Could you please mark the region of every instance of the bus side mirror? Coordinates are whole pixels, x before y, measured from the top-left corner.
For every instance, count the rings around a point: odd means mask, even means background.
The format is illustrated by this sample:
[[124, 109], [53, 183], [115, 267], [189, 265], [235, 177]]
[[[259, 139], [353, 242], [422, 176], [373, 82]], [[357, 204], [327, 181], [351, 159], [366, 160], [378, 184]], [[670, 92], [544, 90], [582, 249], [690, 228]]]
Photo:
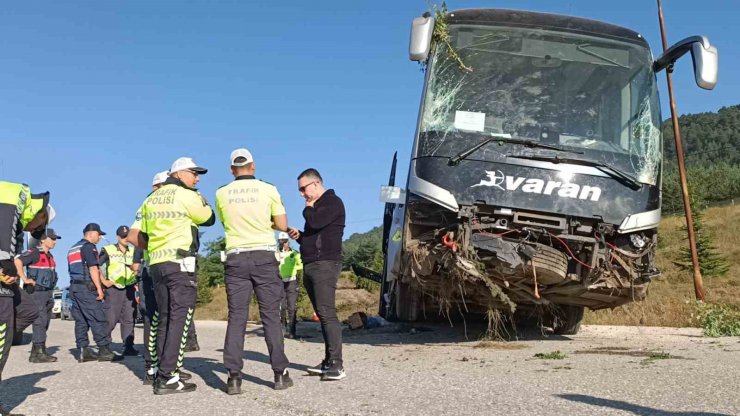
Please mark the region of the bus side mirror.
[[431, 45], [433, 31], [435, 22], [434, 18], [426, 14], [423, 16], [414, 18], [412, 23], [409, 48], [409, 60], [422, 62], [427, 60]]
[[381, 186], [381, 190], [379, 199], [381, 203], [401, 204], [405, 204], [405, 191], [399, 187], [395, 186]]
[[718, 52], [716, 48], [710, 44], [707, 38], [703, 36], [693, 36], [684, 39], [678, 42], [665, 51], [652, 65], [656, 73], [671, 66], [682, 56], [687, 52], [691, 52], [693, 63], [696, 83], [700, 87], [704, 89], [710, 90], [714, 88], [717, 82], [718, 70]]

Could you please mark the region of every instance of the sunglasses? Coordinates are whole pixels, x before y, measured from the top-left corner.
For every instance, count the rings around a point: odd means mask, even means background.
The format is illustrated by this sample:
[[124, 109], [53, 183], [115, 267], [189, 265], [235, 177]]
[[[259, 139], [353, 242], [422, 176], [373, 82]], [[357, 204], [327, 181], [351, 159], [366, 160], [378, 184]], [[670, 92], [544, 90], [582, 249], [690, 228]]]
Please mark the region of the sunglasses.
[[199, 173], [193, 170], [188, 170], [190, 169], [186, 170], [188, 172], [192, 174], [197, 177], [197, 176], [201, 175]]
[[318, 181], [314, 181], [298, 188], [299, 192], [304, 193], [307, 187], [314, 184], [318, 183]]

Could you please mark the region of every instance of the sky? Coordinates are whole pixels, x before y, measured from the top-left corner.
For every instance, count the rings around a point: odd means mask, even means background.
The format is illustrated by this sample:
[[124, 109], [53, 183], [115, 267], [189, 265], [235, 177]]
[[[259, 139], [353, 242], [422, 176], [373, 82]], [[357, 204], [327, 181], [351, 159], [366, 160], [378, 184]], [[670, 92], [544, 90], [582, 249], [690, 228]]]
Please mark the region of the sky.
[[[426, 0], [245, 2], [241, 1], [64, 1], [3, 2], [0, 17], [0, 180], [29, 183], [33, 192], [49, 191], [58, 216], [51, 225], [63, 237], [56, 249], [62, 286], [67, 278], [65, 256], [69, 247], [81, 238], [85, 223], [99, 222], [113, 243], [116, 226], [132, 224], [136, 209], [148, 193], [154, 172], [165, 170], [179, 156], [189, 156], [211, 171], [201, 178], [200, 190], [212, 203], [218, 187], [231, 181], [228, 156], [234, 148], [247, 147], [254, 155], [258, 177], [279, 187], [291, 226], [303, 227], [303, 201], [297, 191], [296, 174], [313, 166], [345, 202], [347, 213], [346, 237], [381, 224], [383, 206], [378, 200], [380, 186], [387, 182], [393, 152], [399, 152], [399, 183], [404, 184], [417, 120], [423, 80], [419, 65], [408, 60], [410, 21], [430, 7]], [[723, 0], [663, 0], [669, 44], [694, 34], [707, 35], [720, 52], [719, 82], [715, 91], [704, 91], [695, 86], [690, 58], [681, 60], [673, 77], [680, 114], [710, 111], [740, 103], [740, 28], [736, 23], [740, 2]], [[657, 58], [662, 50], [655, 2], [644, 0], [601, 1], [583, 0], [475, 1], [449, 0], [448, 9], [497, 7], [574, 15], [610, 22], [644, 34]], [[664, 119], [669, 117], [664, 74], [659, 76]], [[205, 232], [205, 242], [223, 235], [218, 224]]]

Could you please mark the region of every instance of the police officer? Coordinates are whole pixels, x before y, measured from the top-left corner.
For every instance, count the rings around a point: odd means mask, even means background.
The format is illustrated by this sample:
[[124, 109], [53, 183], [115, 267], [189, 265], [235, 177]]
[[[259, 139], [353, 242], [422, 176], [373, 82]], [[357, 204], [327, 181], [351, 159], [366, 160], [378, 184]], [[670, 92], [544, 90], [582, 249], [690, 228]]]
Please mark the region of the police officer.
[[106, 310], [110, 337], [116, 325], [120, 323], [121, 338], [124, 345], [123, 356], [137, 356], [138, 352], [134, 347], [134, 325], [136, 313], [136, 303], [135, 292], [136, 276], [133, 267], [134, 250], [126, 240], [129, 229], [126, 225], [118, 226], [116, 231], [117, 239], [117, 244], [111, 244], [104, 247], [101, 251], [99, 261], [105, 278], [110, 286], [106, 291]]
[[[40, 235], [38, 246], [28, 250], [15, 258], [15, 265], [19, 276], [25, 283], [24, 289], [29, 293], [38, 309], [38, 316], [33, 323], [32, 349], [29, 359], [30, 363], [41, 363], [56, 362], [57, 358], [49, 355], [46, 348], [47, 333], [51, 319], [54, 303], [53, 292], [57, 282], [56, 263], [50, 251], [56, 247], [56, 241], [61, 238], [53, 229], [49, 228]], [[26, 274], [23, 270], [24, 266], [28, 269]]]
[[[102, 279], [99, 264], [99, 257], [96, 246], [105, 234], [97, 223], [89, 223], [83, 229], [84, 238], [77, 242], [68, 252], [68, 265], [70, 280], [70, 295], [72, 302], [71, 312], [75, 320], [75, 329], [76, 345], [80, 352], [78, 360], [81, 363], [94, 360], [103, 361], [112, 361], [120, 359], [110, 348], [110, 334], [104, 304], [104, 296], [103, 287], [111, 285], [109, 281]], [[98, 354], [89, 347], [88, 330], [92, 330], [93, 337], [98, 347]]]
[[[7, 260], [0, 260], [0, 382], [2, 378], [2, 372], [8, 357], [14, 336], [14, 322], [17, 318], [21, 318], [16, 313], [14, 302], [13, 292], [17, 290], [18, 284], [18, 276], [14, 261], [6, 259]], [[0, 415], [11, 415], [0, 403]], [[33, 315], [34, 319], [38, 315]]]
[[158, 335], [159, 365], [153, 389], [155, 394], [190, 392], [196, 389], [196, 384], [183, 382], [179, 373], [183, 360], [188, 328], [192, 320], [197, 292], [196, 256], [199, 249], [198, 226], [211, 226], [215, 221], [215, 216], [207, 201], [194, 188], [199, 181], [199, 175], [205, 174], [207, 170], [197, 165], [191, 158], [184, 157], [176, 160], [170, 170], [170, 175], [163, 186], [148, 196], [138, 211], [137, 220], [131, 229], [141, 230], [131, 236], [135, 245], [148, 251], [149, 261], [149, 272], [152, 277], [158, 307], [159, 321]]
[[[144, 353], [145, 373], [143, 380], [143, 385], [153, 385], [159, 364], [159, 353], [157, 343], [157, 334], [160, 321], [152, 279], [148, 269], [148, 252], [137, 247], [134, 252], [133, 269], [137, 276], [139, 312], [143, 318], [144, 334]], [[156, 173], [152, 182], [152, 192], [162, 187], [169, 176], [169, 170]], [[195, 331], [194, 319], [188, 332], [188, 341], [184, 351], [188, 352], [188, 345], [192, 346], [191, 341], [197, 346], [197, 341], [194, 334], [191, 339], [191, 332]], [[135, 242], [139, 229], [130, 229], [128, 239]], [[186, 381], [192, 378], [190, 374], [180, 370], [179, 375], [181, 380]]]
[[298, 273], [302, 273], [303, 266], [300, 253], [290, 247], [289, 238], [288, 234], [281, 231], [278, 235], [278, 259], [280, 263], [279, 268], [284, 290], [283, 300], [281, 306], [281, 319], [284, 329], [284, 333], [287, 338], [296, 338], [296, 306], [299, 291], [297, 281]]
[[235, 178], [233, 182], [220, 188], [216, 194], [216, 204], [218, 215], [224, 226], [226, 247], [225, 282], [228, 305], [228, 321], [224, 347], [224, 363], [229, 375], [227, 386], [227, 394], [241, 394], [241, 372], [243, 365], [244, 332], [247, 324], [248, 306], [254, 289], [259, 306], [259, 310], [274, 376], [274, 390], [286, 389], [294, 385], [287, 370], [289, 362], [284, 352], [283, 338], [280, 327], [279, 309], [283, 296], [283, 288], [279, 275], [273, 229], [285, 231], [287, 227], [287, 217], [278, 192], [274, 186], [255, 178], [255, 167], [251, 152], [242, 148], [231, 152], [231, 171]]
[[[12, 345], [16, 326], [24, 328], [34, 322], [38, 315], [38, 311], [29, 296], [25, 298], [31, 302], [23, 301], [17, 282], [18, 275], [13, 258], [23, 249], [23, 230], [34, 232], [43, 229], [51, 218], [50, 211], [48, 204], [49, 194], [31, 194], [30, 188], [26, 185], [12, 182], [0, 181], [0, 379]], [[0, 415], [8, 412], [0, 406]]]
[[[143, 380], [143, 385], [153, 385], [159, 363], [159, 355], [157, 349], [157, 334], [159, 323], [159, 318], [153, 284], [151, 276], [148, 270], [148, 253], [140, 248], [136, 248], [134, 253], [133, 266], [134, 270], [137, 275], [139, 302], [139, 312], [142, 316], [143, 324], [145, 374]], [[160, 188], [168, 178], [168, 170], [156, 173], [152, 182], [152, 193]], [[128, 231], [132, 239], [138, 230]]]
[[[23, 251], [24, 243], [24, 235], [23, 231], [38, 232], [42, 231], [53, 217], [54, 211], [49, 203], [49, 193], [32, 194], [27, 185], [16, 183], [0, 181], [0, 260], [7, 259], [14, 264], [14, 257]], [[35, 319], [25, 319], [37, 315], [37, 308], [30, 295], [16, 285], [14, 289], [14, 300], [16, 319], [12, 341], [12, 345], [20, 345], [23, 338], [23, 332]]]

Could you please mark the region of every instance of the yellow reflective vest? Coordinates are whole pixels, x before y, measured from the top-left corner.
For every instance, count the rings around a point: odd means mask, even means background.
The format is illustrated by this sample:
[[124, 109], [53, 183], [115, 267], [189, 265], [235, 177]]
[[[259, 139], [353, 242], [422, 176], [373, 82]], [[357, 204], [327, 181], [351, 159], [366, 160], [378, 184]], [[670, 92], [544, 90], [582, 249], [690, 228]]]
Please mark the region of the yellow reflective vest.
[[296, 280], [298, 271], [303, 270], [303, 263], [299, 252], [293, 249], [290, 250], [277, 252], [277, 257], [280, 264], [279, 268], [281, 279], [286, 282]]
[[[0, 260], [11, 259], [22, 251], [23, 231], [40, 211], [45, 207], [45, 201], [41, 198], [35, 199], [30, 190], [28, 185], [3, 181], [0, 181]], [[44, 197], [43, 193], [40, 197]]]
[[113, 244], [103, 247], [108, 256], [108, 260], [106, 270], [107, 279], [112, 281], [117, 288], [121, 289], [134, 284], [136, 280], [136, 276], [129, 266], [133, 264], [133, 259], [134, 249], [130, 247], [124, 252], [122, 252], [117, 244]]
[[137, 212], [137, 218], [131, 229], [138, 229], [148, 235], [147, 251], [148, 255], [148, 264], [151, 266], [169, 261], [176, 262], [186, 257], [195, 256], [199, 249], [199, 237], [198, 232], [199, 226], [211, 226], [215, 221], [215, 215], [205, 198], [193, 189], [187, 187], [180, 181], [175, 178], [170, 177], [163, 186], [149, 195]]
[[275, 239], [272, 220], [273, 217], [286, 214], [278, 191], [275, 186], [249, 175], [239, 176], [232, 182], [218, 189], [216, 193], [216, 208], [218, 215], [224, 226], [226, 250], [266, 246], [275, 246]]

